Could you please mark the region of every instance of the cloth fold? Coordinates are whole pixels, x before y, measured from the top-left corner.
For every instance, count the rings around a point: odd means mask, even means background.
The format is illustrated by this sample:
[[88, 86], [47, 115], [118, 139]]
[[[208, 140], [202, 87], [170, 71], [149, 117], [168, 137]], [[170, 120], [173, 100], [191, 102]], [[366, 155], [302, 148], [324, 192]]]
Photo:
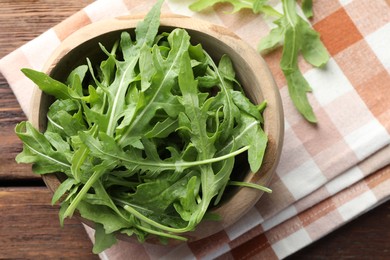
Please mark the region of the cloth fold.
[[[313, 90], [310, 98], [319, 122], [316, 126], [306, 122], [296, 111], [289, 97], [285, 80], [279, 68], [281, 49], [264, 56], [279, 86], [285, 112], [285, 139], [280, 163], [270, 187], [274, 193], [264, 195], [250, 212], [235, 224], [212, 236], [201, 240], [169, 248], [155, 245], [126, 243], [122, 241], [99, 256], [104, 259], [120, 259], [129, 254], [140, 259], [199, 258], [203, 259], [224, 258], [244, 259], [253, 257], [270, 259], [286, 257], [390, 198], [390, 103], [387, 99], [390, 93], [390, 56], [387, 48], [390, 44], [390, 7], [387, 0], [371, 1], [357, 0], [351, 1], [329, 1], [321, 0], [314, 3], [314, 18], [310, 21], [315, 29], [320, 32], [321, 38], [332, 57], [324, 69], [313, 68], [300, 59], [300, 65]], [[146, 13], [156, 1], [98, 0], [0, 60], [0, 70], [13, 90], [24, 112], [29, 115], [31, 93], [34, 86], [20, 72], [21, 68], [26, 67], [39, 70], [54, 49], [70, 34], [86, 24], [115, 16]], [[192, 1], [169, 0], [165, 2], [162, 12], [193, 16], [227, 27], [255, 48], [260, 38], [266, 35], [273, 26], [267, 18], [244, 11], [228, 15], [229, 5], [222, 4], [202, 13], [193, 13], [187, 8]], [[93, 230], [85, 227], [92, 239]], [[269, 1], [276, 4], [280, 1]]]

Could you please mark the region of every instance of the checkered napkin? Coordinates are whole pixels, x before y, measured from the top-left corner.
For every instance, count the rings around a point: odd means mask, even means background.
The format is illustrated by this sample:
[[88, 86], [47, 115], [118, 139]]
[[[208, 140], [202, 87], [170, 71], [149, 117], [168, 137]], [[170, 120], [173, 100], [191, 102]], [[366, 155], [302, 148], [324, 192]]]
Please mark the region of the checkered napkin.
[[[313, 90], [309, 97], [319, 121], [317, 125], [309, 124], [297, 113], [290, 100], [285, 80], [279, 66], [281, 49], [264, 57], [274, 76], [282, 96], [285, 113], [285, 137], [281, 160], [271, 186], [273, 193], [264, 195], [251, 211], [235, 224], [212, 236], [196, 242], [187, 243], [176, 247], [167, 247], [120, 242], [100, 255], [103, 259], [121, 259], [131, 255], [134, 259], [192, 259], [232, 258], [243, 259], [254, 257], [270, 259], [286, 257], [390, 198], [390, 82], [390, 2], [383, 0], [368, 1], [364, 0], [319, 0], [314, 2], [314, 17], [310, 22], [319, 33], [332, 58], [324, 69], [315, 69], [300, 59], [300, 65]], [[149, 0], [101, 0], [93, 3], [43, 34], [0, 60], [0, 69], [12, 88], [24, 111], [28, 114], [33, 85], [19, 71], [23, 66], [40, 70], [44, 62], [61, 41], [78, 28], [95, 21], [120, 15], [146, 13], [156, 1]], [[219, 5], [203, 13], [193, 13], [188, 8], [190, 0], [168, 0], [162, 11], [197, 17], [229, 28], [255, 48], [259, 39], [268, 33], [273, 24], [261, 16], [245, 11], [232, 15], [227, 13], [230, 5]], [[280, 10], [279, 1], [270, 1]], [[90, 235], [94, 232], [86, 228]]]

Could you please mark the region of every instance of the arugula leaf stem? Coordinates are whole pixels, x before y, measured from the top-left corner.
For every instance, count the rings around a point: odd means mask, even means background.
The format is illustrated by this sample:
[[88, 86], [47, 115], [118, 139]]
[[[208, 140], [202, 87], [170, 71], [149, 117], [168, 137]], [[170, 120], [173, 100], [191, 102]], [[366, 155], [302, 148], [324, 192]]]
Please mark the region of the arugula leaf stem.
[[[138, 209], [144, 212], [146, 212], [150, 214], [156, 214], [156, 212], [148, 208], [143, 207], [139, 205], [135, 204], [123, 199], [112, 196], [112, 200], [116, 202], [120, 207], [124, 208], [126, 205], [134, 208], [134, 210], [136, 210]], [[159, 213], [159, 216], [170, 217], [172, 218], [172, 215], [170, 215], [163, 213]], [[178, 216], [177, 218], [179, 218]]]
[[272, 190], [264, 186], [258, 184], [246, 182], [234, 181], [230, 181], [229, 180], [228, 185], [236, 186], [247, 187], [256, 189], [261, 190], [268, 193], [272, 193]]
[[[65, 211], [61, 218], [61, 223], [63, 223], [63, 220], [67, 217], [72, 217], [72, 216], [78, 205], [85, 195], [90, 189], [93, 185], [107, 170], [106, 168], [101, 168], [97, 170], [96, 170], [84, 185], [81, 190], [77, 193], [76, 197], [72, 201], [68, 207]], [[107, 168], [109, 168], [116, 165], [117, 161], [114, 161], [107, 165]]]
[[[254, 127], [255, 127], [260, 123], [257, 121], [255, 121], [253, 122], [247, 126], [246, 127], [243, 131], [241, 131], [239, 135], [238, 135], [232, 140], [219, 150], [216, 155], [223, 154], [228, 150], [229, 151], [231, 150], [234, 144], [235, 140], [235, 139], [239, 139], [240, 137], [245, 135], [248, 132]], [[249, 150], [249, 147], [248, 148]]]
[[227, 86], [226, 85], [224, 77], [221, 74], [217, 66], [209, 54], [205, 51], [204, 52], [205, 55], [208, 59], [209, 63], [214, 70], [214, 72], [217, 76], [218, 79], [220, 83], [220, 87], [223, 93], [225, 93], [227, 102], [225, 107], [224, 105], [223, 110], [223, 111], [228, 121], [226, 126], [223, 132], [223, 136], [225, 136], [225, 137], [230, 134], [230, 130], [233, 129], [234, 123], [234, 116], [232, 115], [233, 101]]
[[58, 160], [43, 153], [38, 151], [28, 144], [26, 143], [23, 144], [26, 145], [30, 150], [39, 155], [55, 163], [63, 166], [69, 168], [71, 167], [71, 165]]
[[284, 17], [283, 16], [283, 14], [282, 14], [276, 10], [272, 7], [268, 5], [264, 5], [261, 11], [261, 13], [262, 13], [266, 15], [272, 16], [278, 18]]
[[182, 241], [187, 241], [188, 239], [184, 237], [176, 235], [169, 233], [162, 232], [152, 229], [146, 227], [141, 225], [136, 224], [135, 226], [141, 230], [142, 230], [148, 233], [164, 237], [171, 238]]
[[[290, 40], [292, 44], [291, 44], [289, 52], [294, 54], [299, 52], [298, 51], [297, 36], [296, 29], [297, 19], [295, 11], [290, 11], [295, 9], [291, 9], [291, 8], [295, 8], [294, 4], [296, 0], [282, 0], [284, 13], [285, 13], [286, 19], [288, 23], [291, 27], [291, 29], [293, 32], [291, 35], [291, 39], [288, 40]], [[288, 63], [289, 67], [285, 68], [281, 68], [285, 74], [291, 72], [289, 71], [294, 69], [292, 68], [297, 66], [296, 61], [296, 55], [290, 55], [290, 59]]]
[[267, 102], [265, 99], [261, 104], [257, 105], [257, 109], [258, 109], [260, 113], [263, 113], [265, 109], [267, 106]]
[[283, 8], [284, 13], [289, 24], [294, 27], [296, 25], [297, 21], [297, 16], [295, 11], [291, 11], [291, 10], [295, 10], [295, 0], [282, 0]]
[[119, 46], [119, 41], [116, 41], [113, 46], [111, 50], [110, 55], [115, 56], [116, 53]]
[[127, 205], [128, 206], [129, 206], [140, 209], [143, 211], [146, 211], [150, 213], [153, 213], [153, 211], [147, 208], [139, 206], [139, 205], [131, 203], [128, 201], [123, 200], [123, 199], [118, 198], [114, 196], [112, 196], [112, 200], [118, 203], [123, 207]]
[[248, 146], [245, 146], [235, 151], [225, 155], [213, 158], [207, 159], [191, 162], [189, 162], [175, 163], [176, 166], [181, 167], [190, 167], [200, 165], [205, 165], [217, 162], [234, 157], [237, 155], [242, 153], [246, 151], [250, 148], [249, 144]]
[[162, 167], [166, 169], [177, 170], [175, 169], [186, 168], [202, 165], [209, 164], [221, 161], [235, 156], [248, 150], [251, 147], [248, 145], [243, 147], [237, 150], [224, 155], [218, 157], [200, 160], [187, 162], [188, 161], [179, 161], [172, 163], [161, 162], [149, 160], [132, 160], [127, 157], [112, 154], [103, 150], [99, 147], [94, 144], [96, 143], [89, 143], [90, 147], [91, 146], [102, 154], [115, 160], [121, 160], [121, 161], [136, 165], [150, 167]]
[[132, 207], [128, 205], [125, 205], [124, 208], [125, 210], [134, 215], [134, 216], [142, 221], [162, 230], [164, 230], [170, 232], [179, 233], [183, 233], [191, 230], [192, 229], [190, 225], [190, 222], [186, 227], [182, 228], [173, 228], [159, 223], [145, 216], [136, 210]]
[[61, 125], [58, 124], [52, 119], [48, 116], [47, 117], [48, 121], [54, 126], [61, 130], [65, 130], [64, 129]]
[[[87, 158], [89, 154], [89, 150], [85, 144], [81, 144], [79, 148], [74, 154], [72, 158], [71, 172], [76, 180], [80, 183], [81, 169], [81, 168], [84, 162]], [[97, 135], [98, 126], [94, 125], [89, 132], [93, 136]]]

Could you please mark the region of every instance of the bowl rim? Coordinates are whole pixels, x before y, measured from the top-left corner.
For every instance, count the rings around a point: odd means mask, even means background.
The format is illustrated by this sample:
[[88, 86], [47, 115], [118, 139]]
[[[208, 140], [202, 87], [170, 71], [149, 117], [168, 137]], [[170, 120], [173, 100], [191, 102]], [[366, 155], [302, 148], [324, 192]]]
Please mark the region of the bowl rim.
[[[268, 136], [268, 142], [263, 163], [258, 173], [249, 173], [248, 177], [251, 181], [265, 186], [269, 185], [278, 165], [280, 158], [283, 144], [284, 126], [284, 119], [282, 103], [279, 90], [269, 69], [263, 58], [253, 48], [234, 33], [225, 27], [202, 20], [196, 18], [172, 14], [161, 14], [160, 27], [177, 27], [192, 31], [199, 31], [217, 39], [226, 44], [235, 51], [244, 51], [239, 55], [247, 62], [250, 67], [258, 70], [255, 76], [266, 88], [261, 89], [261, 94], [267, 102], [267, 107], [264, 112], [264, 130]], [[100, 21], [89, 24], [81, 28], [73, 33], [61, 42], [60, 46], [54, 51], [45, 64], [43, 70], [46, 73], [50, 74], [60, 60], [72, 50], [87, 41], [109, 32], [133, 29], [139, 21], [143, 19], [144, 15], [128, 15]], [[226, 216], [217, 225], [211, 224], [212, 231], [210, 231], [210, 224], [203, 221], [198, 225], [196, 230], [184, 235], [191, 241], [195, 241], [216, 233], [238, 221], [241, 217], [251, 209], [260, 198], [264, 192], [257, 190], [243, 187], [238, 189], [234, 196], [229, 199], [229, 202], [221, 205], [212, 210], [212, 212]], [[43, 117], [47, 114], [40, 115], [40, 110], [47, 105], [47, 99], [44, 99], [42, 91], [37, 87], [33, 90], [30, 120], [33, 126], [41, 130], [46, 128]], [[60, 182], [55, 174], [42, 175], [43, 180], [51, 192], [54, 192]], [[93, 227], [93, 223], [78, 216], [88, 226]], [[124, 240], [135, 241], [132, 237], [128, 238], [121, 236], [119, 238]], [[231, 206], [235, 208], [234, 212], [228, 211]], [[272, 119], [272, 124], [266, 123]], [[224, 213], [230, 212], [228, 216]], [[156, 242], [151, 239], [151, 243]]]

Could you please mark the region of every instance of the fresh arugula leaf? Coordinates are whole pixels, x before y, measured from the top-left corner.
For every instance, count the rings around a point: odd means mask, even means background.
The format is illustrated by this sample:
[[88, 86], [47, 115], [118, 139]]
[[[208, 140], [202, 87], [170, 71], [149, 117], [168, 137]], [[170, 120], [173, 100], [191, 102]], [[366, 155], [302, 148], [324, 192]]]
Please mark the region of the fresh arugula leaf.
[[[179, 86], [183, 95], [183, 100], [182, 102], [186, 104], [185, 108], [185, 112], [190, 122], [190, 131], [192, 132], [191, 141], [198, 150], [198, 160], [202, 160], [214, 157], [216, 150], [214, 143], [216, 135], [215, 134], [210, 137], [205, 126], [208, 117], [207, 112], [211, 102], [206, 102], [200, 105], [197, 93], [197, 83], [194, 78], [190, 63], [190, 58], [187, 52], [185, 52], [182, 57], [183, 62], [178, 79]], [[197, 205], [196, 210], [190, 217], [189, 222], [188, 229], [192, 229], [197, 223], [199, 223], [205, 214], [210, 203], [213, 197], [217, 195], [220, 187], [225, 184], [220, 184], [219, 179], [215, 176], [211, 165], [202, 165], [199, 166], [201, 173], [201, 185], [202, 197], [201, 202]]]
[[280, 19], [274, 21], [274, 23], [278, 26], [270, 30], [269, 35], [267, 35], [261, 39], [260, 40], [257, 48], [259, 52], [264, 54], [271, 51], [280, 45], [281, 45], [284, 39], [285, 33], [285, 26], [281, 23], [284, 23], [284, 19], [280, 18]]
[[232, 5], [236, 4], [235, 8], [239, 8], [240, 2], [238, 1], [219, 0], [218, 0], [199, 0], [193, 3], [189, 6], [192, 11], [194, 11], [198, 12], [210, 7], [218, 3], [230, 2], [234, 2], [233, 3]]
[[224, 118], [220, 125], [221, 129], [224, 129], [221, 135], [222, 141], [226, 140], [230, 135], [235, 123], [235, 118], [239, 116], [239, 112], [236, 106], [234, 105], [232, 96], [231, 95], [231, 90], [233, 89], [233, 85], [235, 74], [230, 59], [226, 55], [222, 56], [220, 62], [217, 67], [211, 57], [207, 53], [206, 55], [209, 62], [214, 71], [215, 76], [218, 80], [218, 85], [221, 91], [223, 110], [224, 114]]
[[55, 172], [64, 172], [68, 173], [70, 169], [70, 165], [66, 158], [66, 153], [68, 152], [60, 151], [60, 152], [55, 150], [52, 145], [49, 141], [44, 135], [40, 133], [28, 122], [21, 122], [15, 127], [15, 131], [17, 135], [23, 142], [23, 152], [17, 155], [16, 160], [19, 163], [33, 163], [33, 171], [39, 174], [43, 174]]
[[[287, 81], [290, 97], [297, 109], [307, 121], [314, 123], [318, 121], [317, 120], [307, 96], [307, 92], [311, 92], [311, 88], [302, 74], [298, 65], [298, 57], [301, 53], [306, 61], [316, 67], [321, 67], [325, 65], [329, 59], [329, 55], [324, 45], [323, 45], [317, 32], [311, 28], [310, 24], [297, 14], [296, 5], [296, 0], [282, 0], [283, 14], [278, 12], [267, 4], [268, 1], [261, 0], [249, 1], [223, 0], [216, 0], [212, 1], [206, 0], [198, 0], [189, 6], [190, 9], [198, 12], [212, 6], [217, 3], [227, 2], [233, 6], [233, 12], [237, 12], [244, 8], [250, 9], [255, 13], [262, 13], [277, 18], [273, 23], [277, 26], [271, 30], [268, 35], [259, 40], [258, 51], [263, 54], [271, 51], [280, 45], [283, 45], [283, 51], [280, 66]], [[312, 0], [303, 0], [301, 4], [303, 12], [307, 18], [311, 18], [313, 14], [312, 8], [313, 4]]]
[[98, 254], [102, 252], [113, 245], [117, 242], [115, 235], [111, 233], [109, 234], [106, 233], [102, 225], [96, 224], [95, 227], [95, 233], [94, 238], [95, 236], [95, 241], [93, 249], [93, 253]]
[[173, 180], [167, 177], [165, 178], [159, 178], [153, 181], [148, 182], [142, 184], [137, 187], [137, 191], [129, 196], [128, 202], [134, 205], [141, 206], [148, 209], [152, 211], [156, 214], [161, 214], [165, 212], [168, 208], [171, 205], [179, 199], [186, 196], [188, 191], [186, 185], [190, 181], [189, 179], [194, 177], [196, 179], [197, 171], [192, 171], [187, 173], [180, 178]]
[[182, 219], [186, 221], [190, 221], [193, 212], [197, 210], [197, 206], [198, 206], [197, 202], [196, 197], [199, 192], [200, 184], [199, 178], [196, 176], [192, 176], [190, 180], [188, 182], [187, 180], [187, 185], [185, 188], [185, 193], [181, 195], [179, 199], [180, 203], [174, 203], [175, 210], [179, 213]]
[[112, 233], [126, 227], [131, 227], [132, 223], [123, 219], [123, 218], [116, 214], [115, 214], [113, 210], [108, 207], [104, 205], [94, 203], [90, 203], [88, 198], [84, 199], [86, 200], [81, 201], [78, 206], [78, 210], [81, 216], [85, 218], [93, 221], [102, 225], [103, 225], [104, 229], [106, 233]]
[[163, 121], [157, 122], [153, 128], [148, 132], [145, 135], [145, 137], [150, 138], [165, 138], [167, 137], [176, 130], [179, 126], [179, 124], [178, 119], [174, 119], [170, 117], [168, 117]]
[[300, 17], [298, 21], [302, 36], [303, 42], [301, 48], [301, 52], [305, 60], [309, 63], [316, 67], [321, 67], [325, 65], [329, 59], [329, 55], [325, 47], [321, 42], [319, 33], [312, 29], [308, 23], [301, 18]]
[[313, 16], [313, 12], [312, 7], [313, 3], [312, 0], [303, 0], [302, 3], [302, 8], [303, 12], [307, 18], [312, 18]]
[[260, 112], [256, 106], [240, 91], [232, 90], [230, 90], [233, 102], [234, 102], [235, 106], [239, 109], [241, 113], [247, 113], [253, 117], [253, 118], [259, 120], [257, 121], [263, 122], [263, 120]]
[[145, 44], [148, 46], [152, 46], [156, 37], [160, 24], [160, 18], [161, 8], [164, 1], [165, 0], [157, 0], [157, 1], [150, 10], [142, 21], [139, 22], [135, 30], [136, 34], [136, 39], [137, 45], [141, 47]]
[[75, 196], [69, 205], [66, 209], [61, 216], [60, 221], [62, 223], [63, 223], [65, 218], [68, 217], [72, 217], [74, 212], [78, 206], [82, 201], [84, 197], [92, 186], [93, 186], [95, 182], [99, 180], [103, 175], [111, 170], [115, 167], [116, 162], [114, 161], [105, 161], [100, 164], [95, 166], [93, 170], [93, 173], [86, 183], [85, 183], [81, 189]]
[[153, 58], [151, 50], [151, 48], [145, 44], [140, 50], [139, 66], [140, 70], [141, 82], [141, 91], [144, 92], [150, 87], [152, 78], [155, 72], [155, 69], [153, 65]]
[[[298, 57], [301, 53], [306, 61], [314, 66], [319, 67], [323, 66], [328, 61], [329, 57], [326, 49], [320, 40], [319, 34], [311, 28], [308, 22], [307, 22], [297, 14], [295, 0], [282, 0], [284, 15], [274, 22], [278, 26], [271, 30], [269, 35], [262, 39], [259, 44], [258, 48], [260, 52], [265, 52], [273, 49], [279, 42], [284, 41], [283, 48], [282, 57], [280, 62], [280, 66], [286, 79], [290, 96], [293, 103], [299, 112], [310, 122], [315, 123], [317, 120], [307, 96], [307, 92], [311, 92], [311, 88], [307, 81], [302, 74], [298, 65]], [[304, 1], [303, 4], [307, 14], [309, 9], [311, 10], [311, 1]]]
[[26, 68], [25, 68], [21, 70], [25, 76], [32, 80], [42, 91], [59, 99], [66, 99], [70, 97], [68, 90], [68, 86], [63, 83], [51, 78], [47, 75], [45, 73]]
[[176, 29], [171, 32], [168, 38], [171, 48], [167, 58], [163, 58], [157, 46], [153, 47], [153, 66], [155, 67], [156, 71], [149, 88], [145, 92], [145, 106], [140, 109], [134, 119], [130, 123], [121, 135], [119, 142], [122, 145], [126, 145], [126, 138], [131, 134], [134, 136], [141, 135], [158, 109], [164, 109], [169, 114], [173, 116], [177, 115], [181, 111], [177, 109], [177, 98], [172, 95], [171, 90], [177, 77], [180, 66], [180, 58], [184, 52], [189, 48], [189, 34], [184, 30], [180, 29]]
[[[285, 15], [286, 22], [285, 23], [285, 39], [280, 66], [286, 78], [290, 96], [296, 108], [308, 121], [313, 123], [317, 121], [316, 117], [308, 100], [306, 93], [312, 90], [300, 71], [298, 64], [298, 55], [305, 43], [307, 44], [302, 37], [302, 24], [306, 24], [299, 21], [303, 20], [297, 15], [295, 7], [295, 1], [291, 0], [282, 0], [283, 4], [283, 8]], [[310, 59], [318, 62], [316, 53], [310, 52], [316, 56], [313, 59], [309, 54]]]
[[64, 180], [60, 185], [53, 195], [51, 203], [53, 205], [67, 192], [77, 183], [73, 178], [69, 178], [65, 180]]
[[252, 172], [257, 172], [262, 164], [263, 159], [267, 143], [266, 133], [263, 131], [258, 122], [249, 117], [243, 116], [242, 120], [246, 125], [250, 125], [254, 124], [254, 126], [248, 129], [243, 136], [245, 140], [245, 142], [251, 144], [248, 150], [248, 161]]
[[266, 4], [268, 0], [252, 0], [248, 1], [232, 0], [198, 0], [190, 5], [189, 8], [193, 11], [194, 11], [198, 12], [210, 7], [218, 3], [228, 3], [232, 5], [233, 7], [232, 13], [234, 13], [238, 12], [243, 9], [249, 9], [253, 10], [254, 13], [264, 13], [268, 14], [273, 15], [278, 12], [271, 7], [271, 6]]

